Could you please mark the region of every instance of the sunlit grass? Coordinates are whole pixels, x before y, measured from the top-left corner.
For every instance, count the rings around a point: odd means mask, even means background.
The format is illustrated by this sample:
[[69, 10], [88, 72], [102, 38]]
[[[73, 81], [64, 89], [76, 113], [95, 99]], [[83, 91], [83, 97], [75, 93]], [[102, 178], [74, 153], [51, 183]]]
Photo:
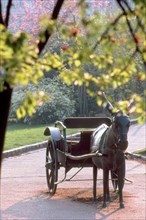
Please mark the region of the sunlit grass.
[[13, 148], [19, 147], [25, 145], [31, 144], [44, 141], [47, 140], [47, 137], [43, 135], [44, 129], [48, 126], [46, 125], [29, 125], [19, 124], [15, 124], [13, 125], [9, 125], [7, 128], [6, 136], [5, 141], [4, 150], [7, 150]]
[[[47, 140], [48, 140], [48, 137], [43, 134], [46, 127], [49, 126], [55, 126], [51, 124], [49, 125], [31, 125], [19, 124], [15, 124], [13, 125], [8, 125], [6, 135], [5, 141], [4, 150], [8, 150], [13, 148], [20, 147], [26, 145], [32, 144], [40, 142]], [[78, 130], [76, 129], [68, 129], [67, 132], [67, 134], [75, 133]]]

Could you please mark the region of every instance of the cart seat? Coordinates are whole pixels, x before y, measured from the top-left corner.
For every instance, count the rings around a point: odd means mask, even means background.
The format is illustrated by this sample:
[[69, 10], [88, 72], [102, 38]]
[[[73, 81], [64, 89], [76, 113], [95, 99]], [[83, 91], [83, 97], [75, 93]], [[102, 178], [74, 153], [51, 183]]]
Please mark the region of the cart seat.
[[69, 140], [67, 142], [69, 151], [71, 154], [76, 156], [77, 155], [87, 154], [90, 153], [90, 148], [91, 134], [94, 132], [90, 130], [91, 131], [81, 131], [80, 138], [80, 140], [79, 141]]

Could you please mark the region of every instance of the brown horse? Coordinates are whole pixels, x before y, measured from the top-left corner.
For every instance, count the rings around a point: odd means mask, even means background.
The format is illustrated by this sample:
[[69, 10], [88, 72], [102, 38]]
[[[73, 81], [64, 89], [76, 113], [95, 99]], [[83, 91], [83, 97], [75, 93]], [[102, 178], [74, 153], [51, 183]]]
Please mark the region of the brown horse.
[[118, 179], [114, 181], [113, 182], [114, 187], [115, 189], [118, 185], [119, 194], [119, 198], [120, 208], [124, 208], [123, 197], [122, 192], [124, 184], [125, 172], [125, 159], [124, 152], [128, 146], [127, 135], [130, 123], [129, 116], [125, 115], [120, 111], [119, 111], [114, 114], [113, 114], [111, 127], [110, 125], [108, 128], [108, 126], [104, 124], [98, 127], [93, 133], [91, 137], [91, 151], [94, 152], [98, 152], [102, 155], [100, 156], [94, 156], [92, 159], [94, 166], [94, 190], [94, 199], [96, 199], [96, 186], [97, 168], [99, 168], [103, 169], [103, 207], [106, 207], [106, 200], [110, 200], [109, 189], [109, 171], [111, 171], [112, 177], [116, 177]]

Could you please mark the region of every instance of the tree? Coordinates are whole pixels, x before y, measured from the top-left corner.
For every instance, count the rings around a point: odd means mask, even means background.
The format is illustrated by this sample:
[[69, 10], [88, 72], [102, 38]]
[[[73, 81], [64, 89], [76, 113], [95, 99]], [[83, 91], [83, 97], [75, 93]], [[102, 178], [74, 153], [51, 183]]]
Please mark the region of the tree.
[[[51, 35], [47, 30], [44, 30], [45, 41], [39, 41], [36, 47], [38, 49], [37, 53], [33, 53], [35, 48], [31, 47], [27, 48], [26, 43], [27, 35], [22, 33], [16, 37], [11, 33], [7, 31], [9, 23], [12, 4], [12, 0], [9, 0], [7, 6], [5, 18], [3, 18], [2, 8], [2, 4], [0, 0], [0, 21], [1, 27], [0, 25], [1, 39], [0, 37], [1, 45], [1, 69], [0, 76], [1, 74], [0, 82], [1, 86], [0, 97], [0, 103], [3, 103], [0, 106], [0, 160], [0, 164], [2, 160], [2, 154], [6, 129], [7, 122], [8, 118], [13, 87], [21, 79], [23, 84], [27, 84], [31, 80], [34, 82], [38, 80], [42, 74], [41, 68], [39, 64], [34, 65], [34, 64], [38, 57], [41, 53]], [[54, 21], [58, 18], [59, 13], [63, 4], [64, 0], [59, 0], [61, 1], [57, 1], [51, 16], [51, 20]], [[21, 47], [23, 51], [18, 55], [18, 59], [22, 54], [21, 60], [17, 60], [17, 57], [13, 59], [13, 55], [17, 52], [18, 54]], [[29, 68], [31, 68], [28, 76], [25, 75], [25, 71], [29, 71]], [[24, 73], [23, 80], [19, 75], [20, 71], [22, 75]], [[7, 58], [10, 62], [10, 66], [6, 66], [8, 65]], [[33, 100], [30, 99], [28, 102], [29, 105]], [[38, 74], [34, 73], [33, 67]], [[26, 62], [25, 57], [29, 57]], [[27, 63], [27, 64], [24, 68], [23, 65]], [[13, 76], [10, 74], [15, 74]], [[15, 82], [15, 78], [16, 80], [17, 82]], [[8, 51], [5, 50], [8, 49]]]
[[[118, 13], [110, 15], [102, 10], [101, 0], [97, 1], [98, 5], [97, 10], [90, 10], [95, 9], [95, 1], [88, 5], [89, 1], [82, 0], [78, 1], [67, 1], [63, 0], [49, 1], [49, 4], [55, 3], [50, 19], [44, 17], [37, 35], [39, 26], [33, 32], [35, 36], [35, 44], [32, 45], [33, 40], [24, 32], [16, 34], [9, 30], [9, 27], [15, 27], [11, 24], [12, 0], [8, 0], [5, 17], [2, 12], [2, 1], [0, 1], [0, 24], [1, 58], [0, 81], [1, 90], [0, 91], [0, 103], [4, 103], [0, 107], [0, 161], [1, 159], [8, 116], [13, 88], [18, 84], [26, 85], [30, 82], [35, 83], [42, 77], [44, 69], [49, 70], [53, 68], [60, 71], [60, 75], [67, 84], [81, 85], [84, 84], [89, 94], [98, 96], [98, 104], [102, 105], [102, 91], [108, 91], [108, 96], [111, 87], [114, 87], [115, 90], [125, 84], [134, 77], [141, 81], [145, 80], [145, 76], [144, 72], [146, 67], [145, 55], [146, 51], [144, 40], [145, 34], [144, 16], [146, 3], [144, 1], [134, 0], [134, 7], [125, 0], [115, 0], [119, 8]], [[60, 55], [47, 52], [44, 49], [54, 30], [59, 29], [66, 41], [71, 42], [71, 44], [62, 46]], [[18, 116], [24, 116], [27, 112], [30, 116], [35, 111], [35, 107], [47, 97], [41, 92], [37, 94], [28, 95], [18, 112]], [[80, 7], [76, 17], [71, 13], [73, 20], [67, 20], [67, 25], [65, 25], [66, 15], [62, 16], [62, 9], [65, 4], [73, 4]], [[142, 119], [144, 119], [144, 99], [136, 94], [132, 97], [128, 97], [136, 102], [136, 109], [140, 114]], [[123, 59], [119, 56], [115, 58], [115, 51], [122, 44], [124, 44], [128, 52]], [[87, 72], [84, 67], [92, 63], [97, 69], [97, 74], [93, 76], [92, 72]], [[34, 4], [38, 4], [38, 8], [42, 5], [43, 7], [47, 5], [46, 0], [33, 0]], [[129, 101], [120, 100], [117, 104], [120, 108], [127, 105]], [[98, 85], [98, 91], [93, 91], [91, 86], [92, 82]], [[141, 65], [137, 64], [134, 60], [138, 53]], [[111, 5], [111, 1], [105, 1], [108, 9]], [[31, 8], [29, 4], [26, 5], [26, 1], [22, 1], [25, 5], [26, 9]], [[24, 25], [24, 20], [18, 25], [18, 29]], [[31, 33], [32, 18], [30, 21], [30, 27], [27, 27]], [[116, 33], [120, 33], [121, 39], [116, 38]], [[61, 14], [61, 18], [57, 23], [59, 13]], [[100, 49], [101, 53], [97, 53]]]
[[[17, 1], [19, 0], [12, 0], [11, 8], [11, 12], [8, 27], [8, 29], [15, 33], [19, 31], [28, 33], [30, 34], [37, 39], [40, 29], [40, 21], [44, 16], [50, 17], [52, 13], [52, 11], [55, 6], [56, 0], [33, 0], [29, 1], [25, 0]], [[77, 16], [77, 11], [76, 2], [74, 1], [64, 1], [61, 12], [59, 16], [59, 20], [63, 23], [64, 21], [68, 22], [72, 21], [74, 16], [78, 17]], [[6, 6], [7, 0], [0, 0], [2, 1], [3, 11], [3, 17], [6, 18]]]
[[[84, 35], [83, 37], [79, 32], [73, 35], [75, 42], [73, 46], [65, 50], [64, 54], [65, 54], [64, 58], [66, 63], [70, 65], [69, 71], [64, 69], [60, 74], [68, 84], [82, 85], [83, 83], [86, 85], [88, 92], [92, 95], [97, 95], [98, 99], [97, 101], [100, 106], [103, 101], [102, 91], [107, 91], [108, 96], [113, 87], [116, 93], [123, 85], [127, 85], [133, 79], [137, 79], [140, 83], [145, 81], [146, 58], [145, 37], [145, 28], [144, 17], [146, 2], [134, 1], [135, 5], [133, 5], [131, 1], [117, 0], [117, 4], [119, 8], [118, 12], [108, 19], [105, 14], [104, 20], [100, 15], [95, 13], [89, 17], [86, 12], [88, 9], [88, 5], [84, 10], [83, 17], [78, 25], [81, 29]], [[146, 93], [143, 88], [143, 95], [135, 93], [130, 96], [125, 97], [126, 101], [124, 99], [124, 95], [117, 103], [117, 108], [121, 108], [122, 110], [127, 111], [127, 105], [131, 102], [136, 104], [131, 108], [130, 112], [136, 111], [139, 115], [139, 122], [143, 122], [145, 117], [145, 101], [144, 97]], [[88, 73], [84, 67], [91, 64], [97, 68], [97, 72], [95, 76], [89, 70]], [[97, 83], [99, 90], [95, 92], [89, 87], [92, 82]]]

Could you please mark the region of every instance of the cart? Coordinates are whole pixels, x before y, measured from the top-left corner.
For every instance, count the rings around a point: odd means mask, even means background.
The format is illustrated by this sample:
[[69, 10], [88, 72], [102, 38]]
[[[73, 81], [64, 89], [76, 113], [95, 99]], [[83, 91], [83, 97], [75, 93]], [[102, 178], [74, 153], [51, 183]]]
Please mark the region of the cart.
[[[97, 169], [92, 162], [92, 156], [101, 156], [96, 152], [92, 153], [90, 150], [90, 139], [93, 132], [95, 128], [96, 128], [102, 124], [111, 125], [111, 119], [107, 117], [68, 117], [63, 122], [59, 121], [56, 121], [54, 127], [47, 127], [44, 131], [44, 136], [49, 136], [46, 151], [46, 176], [49, 193], [50, 195], [54, 195], [56, 191], [58, 184], [66, 180], [67, 173], [73, 168], [80, 168], [74, 175], [75, 176], [82, 168], [89, 167], [93, 167], [93, 196], [96, 200], [96, 189]], [[58, 181], [60, 167], [65, 167], [64, 175], [63, 179]], [[75, 130], [76, 134], [68, 135], [67, 136], [67, 132], [70, 128]]]

